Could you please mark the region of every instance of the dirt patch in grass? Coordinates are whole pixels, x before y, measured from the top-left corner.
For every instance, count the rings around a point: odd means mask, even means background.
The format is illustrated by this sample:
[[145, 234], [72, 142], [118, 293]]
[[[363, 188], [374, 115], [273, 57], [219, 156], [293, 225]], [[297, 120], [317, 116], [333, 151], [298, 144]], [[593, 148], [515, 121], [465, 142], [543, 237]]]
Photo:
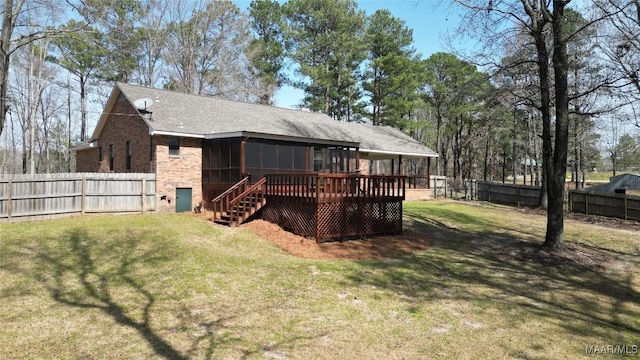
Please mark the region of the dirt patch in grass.
[[267, 239], [285, 251], [297, 257], [312, 259], [321, 259], [368, 260], [390, 258], [428, 250], [430, 242], [423, 234], [419, 234], [409, 230], [400, 235], [388, 236], [377, 236], [362, 240], [334, 241], [317, 244], [314, 239], [302, 237], [286, 231], [274, 224], [263, 220], [254, 220], [242, 226]]
[[[447, 228], [433, 229], [427, 234], [408, 228], [401, 235], [377, 236], [366, 239], [328, 242], [317, 244], [314, 239], [296, 235], [284, 230], [277, 225], [261, 220], [254, 220], [242, 226], [267, 239], [285, 251], [295, 256], [308, 259], [345, 260], [370, 260], [390, 258], [423, 252], [443, 241], [457, 235]], [[601, 270], [616, 261], [611, 255], [600, 249], [573, 243], [566, 244], [566, 252], [552, 253], [540, 250], [540, 243], [515, 239], [506, 243], [502, 242], [488, 242], [472, 236], [462, 241], [473, 243], [480, 242], [473, 248], [486, 252], [485, 256], [506, 261], [515, 261], [532, 264], [541, 264], [558, 268], [584, 270]], [[640, 231], [640, 223], [612, 218], [586, 216], [578, 214], [566, 214], [566, 218], [593, 226]], [[533, 209], [520, 209], [531, 216], [546, 215], [544, 211]]]
[[[640, 231], [640, 221], [627, 220], [610, 217], [592, 215], [588, 215], [576, 213], [565, 213], [565, 220], [573, 220], [582, 223], [602, 226], [614, 229], [621, 229], [635, 231]], [[521, 209], [524, 213], [531, 214], [535, 214], [546, 217], [546, 211], [541, 209], [523, 208]]]
[[539, 264], [550, 266], [563, 269], [594, 270], [600, 270], [605, 268], [613, 259], [610, 255], [606, 254], [602, 251], [588, 248], [580, 245], [572, 244], [566, 245], [566, 250], [555, 253], [548, 252], [540, 249], [539, 244], [522, 241], [512, 244], [509, 246], [498, 249], [494, 252], [495, 257], [506, 261], [513, 260], [519, 261], [524, 263]]

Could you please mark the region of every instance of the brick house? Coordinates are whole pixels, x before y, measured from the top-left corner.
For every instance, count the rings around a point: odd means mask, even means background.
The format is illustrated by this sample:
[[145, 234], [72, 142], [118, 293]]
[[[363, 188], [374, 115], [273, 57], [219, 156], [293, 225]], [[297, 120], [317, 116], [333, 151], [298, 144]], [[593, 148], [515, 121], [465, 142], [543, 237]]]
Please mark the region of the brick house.
[[356, 173], [365, 175], [369, 173], [369, 160], [392, 159], [397, 165], [397, 173], [402, 174], [402, 159], [438, 157], [436, 153], [397, 129], [336, 121], [323, 114], [227, 100], [212, 97], [180, 93], [118, 83], [114, 88], [93, 134], [88, 140], [75, 146], [77, 172], [150, 172], [156, 174], [156, 189], [159, 212], [190, 211], [193, 206], [201, 202], [208, 205], [211, 200], [247, 176], [254, 182], [267, 174]]

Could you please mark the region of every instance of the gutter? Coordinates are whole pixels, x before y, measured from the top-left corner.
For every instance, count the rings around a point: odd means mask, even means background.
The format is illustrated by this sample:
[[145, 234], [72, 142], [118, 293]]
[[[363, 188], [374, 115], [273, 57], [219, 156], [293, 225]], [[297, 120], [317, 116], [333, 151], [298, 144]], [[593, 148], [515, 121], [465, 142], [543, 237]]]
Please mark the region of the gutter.
[[421, 153], [414, 153], [398, 151], [391, 151], [377, 150], [360, 148], [360, 152], [365, 152], [374, 154], [389, 155], [399, 155], [411, 157], [438, 157], [440, 156], [436, 153], [431, 154]]
[[242, 136], [250, 138], [255, 138], [277, 140], [302, 143], [306, 143], [328, 145], [336, 145], [355, 148], [359, 148], [360, 144], [356, 142], [324, 139], [310, 138], [291, 136], [260, 133], [243, 131], [241, 133]]
[[178, 137], [199, 138], [204, 139], [205, 137], [204, 135], [200, 134], [183, 133], [179, 132], [167, 131], [161, 131], [153, 130], [148, 133], [152, 136], [157, 135], [161, 135]]
[[96, 141], [92, 141], [94, 142], [84, 142], [74, 145], [69, 148], [70, 151], [80, 151], [98, 147], [98, 142]]

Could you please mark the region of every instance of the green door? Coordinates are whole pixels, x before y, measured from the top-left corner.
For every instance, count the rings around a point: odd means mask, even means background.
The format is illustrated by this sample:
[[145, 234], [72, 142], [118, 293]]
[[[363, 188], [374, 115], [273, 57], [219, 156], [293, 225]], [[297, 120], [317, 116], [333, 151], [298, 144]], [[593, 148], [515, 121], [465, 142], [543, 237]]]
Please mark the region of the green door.
[[176, 188], [176, 212], [187, 212], [191, 211], [192, 205], [192, 188]]

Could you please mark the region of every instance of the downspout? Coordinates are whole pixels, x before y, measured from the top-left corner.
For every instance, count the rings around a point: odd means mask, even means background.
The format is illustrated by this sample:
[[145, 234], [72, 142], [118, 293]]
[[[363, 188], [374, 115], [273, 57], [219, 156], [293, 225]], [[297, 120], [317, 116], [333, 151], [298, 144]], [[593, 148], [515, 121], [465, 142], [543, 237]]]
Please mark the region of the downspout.
[[427, 189], [430, 189], [431, 181], [430, 179], [431, 175], [430, 169], [431, 165], [431, 157], [427, 157]]
[[154, 139], [153, 135], [150, 134], [149, 137], [149, 159], [150, 173], [155, 173], [154, 158]]

